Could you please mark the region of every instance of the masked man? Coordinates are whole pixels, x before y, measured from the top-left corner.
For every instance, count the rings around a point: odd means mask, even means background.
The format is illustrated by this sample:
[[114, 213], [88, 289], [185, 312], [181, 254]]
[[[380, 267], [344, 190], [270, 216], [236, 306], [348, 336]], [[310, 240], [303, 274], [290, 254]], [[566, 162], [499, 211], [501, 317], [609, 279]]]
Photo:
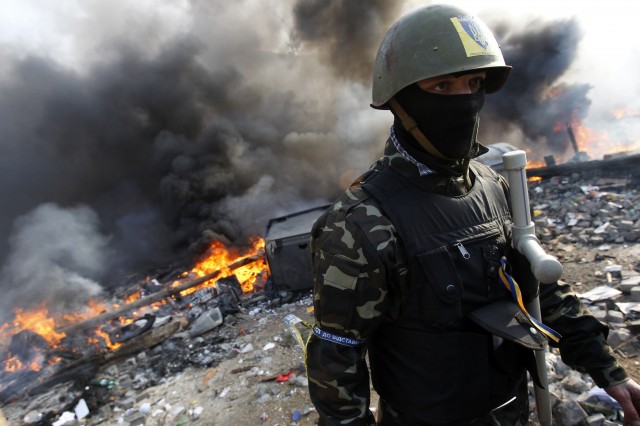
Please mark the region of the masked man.
[[[373, 73], [373, 108], [390, 110], [395, 118], [382, 158], [372, 165], [316, 223], [311, 234], [315, 282], [315, 330], [307, 345], [309, 391], [322, 425], [375, 425], [370, 409], [370, 377], [379, 397], [378, 424], [411, 426], [430, 425], [527, 425], [528, 419], [527, 371], [537, 381], [533, 350], [545, 348], [547, 340], [499, 280], [500, 271], [506, 272], [505, 257], [517, 282], [528, 282], [530, 266], [512, 249], [508, 186], [502, 177], [473, 159], [487, 150], [477, 142], [478, 117], [486, 95], [500, 90], [510, 74], [494, 36], [480, 20], [455, 7], [435, 4], [404, 16], [389, 29], [378, 50]], [[541, 284], [539, 291], [543, 322], [563, 337], [547, 343], [559, 348], [565, 363], [592, 376], [593, 380], [621, 403], [627, 424], [639, 424], [640, 387], [624, 373], [606, 343], [608, 328], [589, 314], [567, 284]], [[538, 289], [536, 285], [520, 288], [525, 303], [536, 297]]]

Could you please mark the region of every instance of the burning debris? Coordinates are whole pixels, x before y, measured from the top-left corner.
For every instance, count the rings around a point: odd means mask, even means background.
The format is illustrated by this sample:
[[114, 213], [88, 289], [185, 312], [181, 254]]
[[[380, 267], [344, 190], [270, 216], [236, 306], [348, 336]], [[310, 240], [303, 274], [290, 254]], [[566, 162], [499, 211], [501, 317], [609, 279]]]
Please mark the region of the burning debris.
[[[0, 400], [4, 403], [17, 400], [29, 394], [37, 393], [52, 384], [68, 380], [69, 373], [93, 364], [94, 370], [106, 362], [157, 344], [176, 332], [181, 324], [174, 317], [183, 317], [187, 324], [197, 324], [198, 319], [212, 310], [219, 310], [219, 316], [237, 311], [245, 293], [251, 293], [255, 286], [264, 288], [268, 277], [268, 270], [263, 257], [264, 241], [256, 238], [253, 248], [242, 254], [230, 251], [218, 244], [212, 245], [206, 258], [178, 279], [164, 285], [155, 280], [153, 293], [146, 285], [127, 295], [121, 303], [114, 304], [107, 310], [107, 303], [92, 301], [86, 312], [50, 316], [44, 304], [31, 312], [16, 308], [14, 321], [0, 326], [2, 344], [0, 354]], [[144, 335], [146, 339], [135, 339]]]
[[540, 179], [545, 178], [553, 178], [559, 176], [569, 176], [583, 173], [591, 176], [591, 178], [625, 176], [629, 179], [630, 183], [634, 183], [640, 180], [640, 173], [638, 173], [637, 164], [640, 159], [640, 153], [636, 154], [629, 154], [622, 152], [620, 153], [605, 155], [603, 159], [599, 160], [588, 160], [588, 155], [581, 156], [581, 160], [571, 161], [560, 164], [555, 164], [555, 160], [551, 155], [547, 160], [547, 166], [534, 166], [527, 168], [527, 173], [530, 178]]
[[567, 124], [566, 129], [573, 148], [575, 152], [575, 154], [570, 161], [576, 162], [589, 161], [590, 159], [586, 152], [579, 150], [575, 135], [571, 126], [571, 125]]

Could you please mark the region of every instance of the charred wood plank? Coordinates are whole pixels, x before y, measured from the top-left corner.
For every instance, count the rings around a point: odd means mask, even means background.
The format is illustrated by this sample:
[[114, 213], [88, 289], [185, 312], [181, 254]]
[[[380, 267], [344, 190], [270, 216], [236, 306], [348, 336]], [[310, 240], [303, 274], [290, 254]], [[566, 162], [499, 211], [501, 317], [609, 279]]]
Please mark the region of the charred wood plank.
[[[69, 326], [59, 331], [67, 334], [73, 333], [86, 328], [94, 328], [100, 325], [117, 318], [129, 311], [140, 307], [149, 305], [216, 278], [223, 272], [219, 270], [195, 279], [188, 281], [177, 286], [165, 289], [142, 298], [111, 311], [105, 312], [97, 316]], [[227, 270], [233, 270], [257, 261], [263, 258], [263, 253], [241, 259], [227, 266]]]
[[4, 403], [17, 401], [29, 395], [37, 395], [46, 391], [58, 384], [70, 382], [82, 383], [87, 382], [93, 377], [100, 366], [140, 352], [158, 344], [169, 338], [179, 330], [181, 324], [176, 319], [144, 333], [113, 351], [89, 354], [71, 362], [54, 364], [36, 372], [15, 373], [15, 379], [4, 388], [0, 389], [0, 402]]
[[128, 342], [114, 351], [108, 352], [104, 355], [104, 361], [112, 362], [118, 359], [136, 354], [154, 346], [169, 338], [179, 330], [181, 325], [179, 321], [171, 321], [161, 326], [152, 329], [144, 333]]

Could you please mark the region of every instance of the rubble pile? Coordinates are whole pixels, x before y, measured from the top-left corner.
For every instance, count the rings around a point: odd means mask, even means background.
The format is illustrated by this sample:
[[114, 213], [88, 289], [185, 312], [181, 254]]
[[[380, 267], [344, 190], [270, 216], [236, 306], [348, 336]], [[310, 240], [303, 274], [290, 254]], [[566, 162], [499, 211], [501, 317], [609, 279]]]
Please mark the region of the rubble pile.
[[[156, 317], [151, 330], [158, 330], [169, 324], [181, 324], [168, 337], [158, 344], [98, 368], [90, 368], [92, 374], [85, 377], [76, 377], [36, 395], [30, 395], [2, 407], [10, 425], [106, 425], [223, 424], [215, 402], [236, 401], [238, 412], [245, 410], [244, 404], [254, 403], [270, 405], [279, 400], [276, 406], [294, 395], [305, 395], [307, 386], [302, 351], [286, 328], [282, 318], [291, 311], [309, 321], [311, 300], [308, 294], [293, 294], [289, 292], [274, 292], [269, 288], [258, 294], [243, 294], [233, 276], [218, 281], [216, 289], [205, 288], [172, 303], [180, 308], [171, 315]], [[312, 411], [310, 403], [296, 405], [286, 416], [306, 416]], [[274, 414], [261, 413], [255, 420], [261, 422], [273, 418]], [[238, 402], [239, 397], [249, 398], [245, 403]], [[238, 420], [233, 413], [228, 421]], [[143, 337], [132, 335], [132, 340]]]
[[[630, 375], [638, 381], [640, 345], [637, 334], [640, 316], [640, 215], [640, 193], [634, 177], [625, 178], [596, 176], [588, 170], [582, 173], [574, 173], [569, 176], [555, 176], [529, 185], [530, 198], [537, 235], [547, 251], [560, 259], [565, 269], [562, 279], [570, 283], [594, 316], [611, 327], [608, 342]], [[547, 353], [547, 362], [554, 420], [559, 425], [621, 425], [622, 420], [620, 407], [603, 390], [596, 387], [589, 376], [570, 369], [561, 361], [558, 353], [553, 350]], [[532, 420], [536, 418], [532, 411]]]
[[559, 238], [561, 243], [569, 244], [578, 243], [590, 246], [606, 243], [634, 243], [640, 241], [640, 192], [635, 188], [630, 188], [630, 179], [610, 178], [583, 178], [579, 173], [568, 176], [558, 176], [531, 186], [531, 199], [538, 238], [543, 242]]

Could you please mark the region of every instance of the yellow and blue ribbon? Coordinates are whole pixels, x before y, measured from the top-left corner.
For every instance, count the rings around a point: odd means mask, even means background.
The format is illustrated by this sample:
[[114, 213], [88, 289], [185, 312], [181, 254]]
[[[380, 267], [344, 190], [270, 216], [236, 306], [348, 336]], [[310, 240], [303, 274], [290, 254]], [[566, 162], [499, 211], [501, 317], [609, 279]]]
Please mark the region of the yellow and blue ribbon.
[[520, 289], [517, 283], [507, 271], [509, 266], [506, 257], [501, 257], [501, 267], [499, 271], [499, 276], [501, 281], [510, 292], [514, 300], [516, 301], [523, 312], [531, 321], [537, 329], [550, 339], [557, 343], [562, 337], [559, 333], [544, 324], [529, 314], [525, 308]]

